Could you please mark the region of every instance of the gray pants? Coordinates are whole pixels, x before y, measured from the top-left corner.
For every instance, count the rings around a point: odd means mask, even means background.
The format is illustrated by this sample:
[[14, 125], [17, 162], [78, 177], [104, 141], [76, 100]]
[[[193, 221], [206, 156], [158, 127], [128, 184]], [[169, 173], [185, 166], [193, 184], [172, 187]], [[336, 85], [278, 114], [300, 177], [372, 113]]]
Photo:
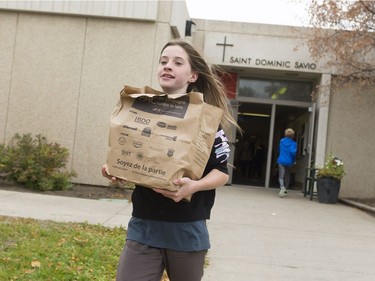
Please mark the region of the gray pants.
[[207, 250], [194, 252], [184, 252], [150, 247], [134, 241], [127, 240], [123, 250], [118, 264], [116, 281], [160, 281], [164, 270], [166, 270], [170, 281], [200, 281], [203, 276], [203, 269], [207, 252]]
[[279, 164], [279, 180], [280, 188], [284, 188], [288, 189], [289, 187], [290, 181], [291, 167], [289, 166], [284, 166]]

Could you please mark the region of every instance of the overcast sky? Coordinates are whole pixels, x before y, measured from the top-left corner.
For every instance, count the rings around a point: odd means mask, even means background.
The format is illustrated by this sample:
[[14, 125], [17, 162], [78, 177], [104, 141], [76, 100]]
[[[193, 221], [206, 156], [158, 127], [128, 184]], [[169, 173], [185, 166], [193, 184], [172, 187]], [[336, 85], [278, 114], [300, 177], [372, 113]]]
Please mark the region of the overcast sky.
[[312, 0], [185, 0], [191, 18], [244, 22], [274, 24], [300, 26], [307, 26], [307, 10], [308, 4]]

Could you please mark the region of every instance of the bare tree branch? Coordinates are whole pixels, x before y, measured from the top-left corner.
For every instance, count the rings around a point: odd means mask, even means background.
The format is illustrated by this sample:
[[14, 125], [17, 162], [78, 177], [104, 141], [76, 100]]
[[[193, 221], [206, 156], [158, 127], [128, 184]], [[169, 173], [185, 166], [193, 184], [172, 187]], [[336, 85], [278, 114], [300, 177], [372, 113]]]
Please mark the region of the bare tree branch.
[[[342, 85], [346, 85], [355, 79], [359, 79], [361, 87], [368, 89], [372, 87], [375, 88], [375, 2], [343, 0], [339, 1], [327, 0], [312, 0], [309, 10], [310, 20], [310, 25], [314, 26], [314, 31], [312, 35], [308, 40], [308, 44], [310, 52], [313, 58], [317, 60], [324, 61], [326, 66], [336, 71], [335, 79]], [[359, 93], [362, 90], [358, 89]]]

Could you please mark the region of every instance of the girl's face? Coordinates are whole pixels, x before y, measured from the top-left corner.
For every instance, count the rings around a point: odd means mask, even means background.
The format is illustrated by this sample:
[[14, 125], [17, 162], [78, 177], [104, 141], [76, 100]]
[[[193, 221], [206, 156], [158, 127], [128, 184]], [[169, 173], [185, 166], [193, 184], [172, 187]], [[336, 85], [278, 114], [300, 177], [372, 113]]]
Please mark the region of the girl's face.
[[161, 55], [159, 62], [158, 73], [158, 80], [159, 84], [164, 92], [168, 94], [177, 94], [186, 93], [189, 84], [195, 82], [198, 77], [198, 73], [192, 72], [190, 63], [189, 62], [188, 54], [186, 52], [182, 47], [178, 46], [169, 46], [164, 49]]

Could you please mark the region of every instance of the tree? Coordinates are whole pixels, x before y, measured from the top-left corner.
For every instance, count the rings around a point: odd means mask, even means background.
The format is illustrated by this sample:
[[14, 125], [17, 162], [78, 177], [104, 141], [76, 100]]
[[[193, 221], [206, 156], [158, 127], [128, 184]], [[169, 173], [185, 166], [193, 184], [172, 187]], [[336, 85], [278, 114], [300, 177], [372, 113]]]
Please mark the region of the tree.
[[312, 56], [315, 60], [323, 59], [329, 69], [335, 69], [338, 74], [333, 81], [341, 86], [349, 86], [353, 81], [357, 82], [357, 92], [370, 90], [374, 93], [375, 85], [375, 1], [366, 1], [344, 0], [339, 1], [325, 0], [312, 0], [308, 11], [310, 18], [310, 24], [314, 29], [307, 42]]

